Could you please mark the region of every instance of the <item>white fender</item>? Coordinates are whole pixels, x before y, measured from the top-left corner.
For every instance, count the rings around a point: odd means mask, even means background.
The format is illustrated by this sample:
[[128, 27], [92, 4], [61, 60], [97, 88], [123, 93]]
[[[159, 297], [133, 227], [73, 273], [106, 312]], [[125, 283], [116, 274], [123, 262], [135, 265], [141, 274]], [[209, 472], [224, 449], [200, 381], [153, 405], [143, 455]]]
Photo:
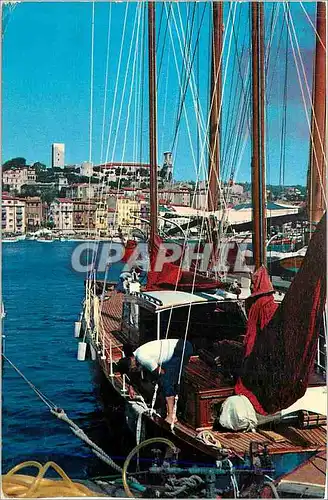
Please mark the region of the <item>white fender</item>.
[[86, 357], [86, 351], [87, 343], [85, 342], [79, 342], [78, 347], [77, 359], [80, 361], [84, 361]]
[[92, 345], [91, 343], [90, 346], [91, 359], [94, 361], [96, 360], [97, 354], [95, 349]]
[[77, 321], [75, 322], [74, 337], [77, 338], [80, 336], [81, 328], [81, 321]]

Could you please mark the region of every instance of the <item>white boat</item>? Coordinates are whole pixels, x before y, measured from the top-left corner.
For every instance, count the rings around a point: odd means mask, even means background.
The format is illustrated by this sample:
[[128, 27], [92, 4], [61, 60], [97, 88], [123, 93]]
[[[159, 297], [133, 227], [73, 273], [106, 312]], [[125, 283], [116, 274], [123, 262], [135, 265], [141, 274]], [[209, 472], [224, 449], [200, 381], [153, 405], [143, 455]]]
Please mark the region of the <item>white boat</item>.
[[2, 239], [2, 242], [5, 243], [14, 243], [19, 241], [20, 240], [16, 237], [6, 237]]
[[54, 240], [51, 236], [50, 238], [48, 237], [38, 237], [37, 236], [36, 241], [44, 243], [50, 243], [54, 241]]

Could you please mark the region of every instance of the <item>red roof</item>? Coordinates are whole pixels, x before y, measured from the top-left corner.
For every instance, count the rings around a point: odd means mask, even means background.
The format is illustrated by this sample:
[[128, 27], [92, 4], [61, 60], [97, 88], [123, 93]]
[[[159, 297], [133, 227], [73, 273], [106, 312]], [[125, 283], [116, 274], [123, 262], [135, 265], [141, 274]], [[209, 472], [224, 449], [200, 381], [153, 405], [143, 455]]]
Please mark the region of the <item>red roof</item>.
[[24, 201], [25, 203], [25, 200], [19, 197], [10, 195], [5, 193], [2, 193], [2, 198], [3, 200], [7, 200]]
[[61, 203], [73, 203], [72, 199], [66, 198], [57, 198], [57, 202], [58, 201]]

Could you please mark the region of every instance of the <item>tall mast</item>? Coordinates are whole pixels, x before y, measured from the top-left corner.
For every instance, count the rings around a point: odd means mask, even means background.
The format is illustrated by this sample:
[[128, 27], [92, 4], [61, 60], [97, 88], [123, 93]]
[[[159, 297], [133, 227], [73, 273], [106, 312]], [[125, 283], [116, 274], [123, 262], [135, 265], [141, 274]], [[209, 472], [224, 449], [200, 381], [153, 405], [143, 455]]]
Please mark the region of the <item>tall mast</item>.
[[312, 98], [313, 102], [311, 130], [312, 139], [310, 143], [310, 161], [308, 179], [308, 216], [310, 224], [310, 231], [313, 231], [315, 224], [319, 222], [326, 208], [326, 145], [325, 132], [326, 110], [326, 7], [325, 2], [317, 2], [317, 21], [316, 48], [314, 74]]
[[253, 258], [255, 269], [266, 263], [266, 254], [265, 250], [266, 240], [266, 218], [265, 195], [265, 171], [264, 124], [264, 39], [263, 16], [263, 5], [259, 2], [253, 2], [251, 7], [252, 11], [252, 91], [253, 95], [252, 104], [252, 196], [253, 218], [253, 233], [252, 238], [253, 254]]
[[267, 225], [266, 200], [266, 181], [265, 140], [265, 61], [264, 38], [264, 6], [262, 2], [259, 5], [259, 23], [260, 45], [260, 132], [261, 168], [261, 227], [262, 231], [261, 238], [261, 242], [262, 264], [266, 265], [267, 262], [266, 257]]
[[157, 181], [157, 139], [156, 116], [156, 53], [155, 42], [156, 38], [155, 27], [155, 2], [148, 2], [148, 44], [149, 66], [149, 125], [150, 159], [150, 246], [151, 249], [152, 247], [158, 226], [158, 199], [157, 194], [158, 190]]
[[222, 65], [223, 11], [223, 2], [214, 1], [212, 5], [213, 26], [212, 49], [211, 95], [210, 124], [209, 149], [209, 171], [208, 176], [209, 182], [208, 205], [208, 212], [215, 212], [218, 208], [218, 202], [220, 166], [220, 107], [222, 91], [222, 82], [221, 69]]

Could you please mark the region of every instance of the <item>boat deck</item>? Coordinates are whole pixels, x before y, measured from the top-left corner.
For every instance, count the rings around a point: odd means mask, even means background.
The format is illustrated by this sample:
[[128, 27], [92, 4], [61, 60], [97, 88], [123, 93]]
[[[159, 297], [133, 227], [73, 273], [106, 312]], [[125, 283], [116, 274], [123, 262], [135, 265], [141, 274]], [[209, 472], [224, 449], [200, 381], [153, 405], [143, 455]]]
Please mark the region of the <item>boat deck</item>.
[[[285, 424], [268, 430], [259, 429], [255, 432], [230, 432], [214, 431], [212, 426], [187, 425], [182, 419], [175, 426], [173, 431], [175, 436], [188, 444], [198, 448], [201, 452], [216, 457], [218, 452], [218, 447], [211, 446], [198, 438], [199, 434], [202, 430], [210, 431], [210, 437], [214, 438], [224, 448], [230, 449], [241, 455], [248, 451], [251, 442], [268, 443], [268, 449], [271, 454], [311, 451], [318, 452], [325, 449], [327, 433], [326, 425], [319, 425], [306, 428], [298, 428], [294, 426]], [[110, 349], [115, 362], [121, 358], [121, 345], [128, 339], [120, 329], [124, 295], [115, 291], [109, 291], [107, 295], [108, 299], [104, 301], [102, 309], [102, 333], [105, 345], [106, 360], [102, 364], [105, 374], [109, 374]], [[210, 401], [214, 394], [216, 401], [224, 400], [228, 396], [233, 394], [233, 387], [226, 384], [219, 373], [212, 369], [197, 356], [192, 356], [185, 373], [203, 399]], [[164, 430], [171, 432], [170, 427], [159, 415], [152, 417], [146, 416], [155, 422]], [[120, 373], [115, 373], [113, 380], [115, 388], [122, 393], [123, 381]], [[323, 379], [314, 374], [310, 384], [316, 384]], [[191, 387], [188, 383], [188, 392]], [[127, 394], [123, 395], [128, 399]]]
[[327, 466], [326, 461], [326, 451], [324, 451], [315, 455], [288, 474], [282, 477], [278, 486], [278, 493], [284, 497], [303, 498], [324, 498], [326, 479]]

